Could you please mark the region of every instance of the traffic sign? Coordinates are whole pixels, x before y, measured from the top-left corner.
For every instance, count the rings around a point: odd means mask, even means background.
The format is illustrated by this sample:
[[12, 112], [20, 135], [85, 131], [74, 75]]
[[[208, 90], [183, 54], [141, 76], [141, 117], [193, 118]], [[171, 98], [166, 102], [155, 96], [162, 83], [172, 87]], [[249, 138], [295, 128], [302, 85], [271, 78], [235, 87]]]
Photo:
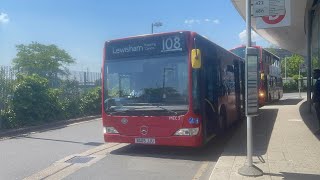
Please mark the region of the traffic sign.
[[[256, 28], [258, 29], [262, 29], [278, 27], [290, 26], [291, 22], [291, 11], [290, 0], [262, 0], [265, 1], [271, 1], [276, 4], [282, 2], [284, 2], [285, 7], [284, 10], [283, 10], [281, 5], [281, 8], [277, 7], [277, 8], [273, 8], [274, 7], [276, 7], [277, 6], [272, 6], [272, 7], [273, 9], [271, 14], [272, 15], [268, 15], [256, 18]], [[271, 9], [271, 6], [268, 8]], [[255, 0], [255, 2], [257, 1], [259, 0]]]
[[253, 5], [253, 16], [256, 17], [271, 16], [284, 15], [286, 11], [285, 4], [285, 0], [254, 0]]
[[278, 15], [274, 16], [266, 16], [262, 17], [262, 19], [265, 23], [270, 24], [275, 24], [279, 23], [284, 19], [285, 15]]

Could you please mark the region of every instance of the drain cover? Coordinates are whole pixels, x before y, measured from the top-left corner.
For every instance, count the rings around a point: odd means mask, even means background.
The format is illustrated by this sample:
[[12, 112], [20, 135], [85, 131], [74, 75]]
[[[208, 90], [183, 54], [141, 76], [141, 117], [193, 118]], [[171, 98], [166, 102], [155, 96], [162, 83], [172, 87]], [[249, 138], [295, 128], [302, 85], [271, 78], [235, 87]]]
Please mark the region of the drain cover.
[[76, 156], [72, 158], [64, 162], [75, 164], [78, 163], [86, 163], [93, 159], [95, 157], [81, 156]]

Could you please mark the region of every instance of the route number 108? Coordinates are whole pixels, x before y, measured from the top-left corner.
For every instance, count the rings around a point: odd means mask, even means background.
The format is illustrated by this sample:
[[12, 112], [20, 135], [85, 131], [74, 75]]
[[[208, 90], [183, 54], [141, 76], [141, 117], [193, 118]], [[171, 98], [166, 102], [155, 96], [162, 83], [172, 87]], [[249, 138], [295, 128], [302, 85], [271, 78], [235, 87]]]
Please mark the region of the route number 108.
[[182, 50], [181, 46], [181, 42], [179, 41], [181, 41], [180, 37], [176, 36], [174, 37], [170, 37], [162, 39], [162, 52], [173, 51], [180, 51]]

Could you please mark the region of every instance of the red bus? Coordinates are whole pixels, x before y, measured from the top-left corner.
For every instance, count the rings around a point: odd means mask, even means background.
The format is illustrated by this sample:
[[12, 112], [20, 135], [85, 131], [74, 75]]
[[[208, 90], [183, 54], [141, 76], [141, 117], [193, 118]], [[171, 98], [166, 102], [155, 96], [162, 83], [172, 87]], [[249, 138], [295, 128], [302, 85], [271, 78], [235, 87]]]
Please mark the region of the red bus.
[[[259, 73], [260, 77], [259, 88], [259, 105], [262, 106], [267, 102], [271, 102], [275, 100], [279, 100], [283, 95], [283, 83], [282, 79], [281, 72], [280, 58], [272, 53], [268, 51], [260, 46], [252, 46], [259, 50]], [[243, 58], [245, 58], [245, 52], [246, 48], [245, 46], [241, 46], [230, 50], [230, 51], [239, 56]]]
[[103, 109], [102, 114], [104, 130], [104, 141], [109, 142], [132, 143], [179, 146], [189, 146], [194, 147], [201, 146], [219, 133], [223, 133], [228, 126], [241, 119], [244, 109], [244, 60], [194, 32], [184, 31], [159, 34], [146, 35], [108, 41], [105, 43], [103, 63]]

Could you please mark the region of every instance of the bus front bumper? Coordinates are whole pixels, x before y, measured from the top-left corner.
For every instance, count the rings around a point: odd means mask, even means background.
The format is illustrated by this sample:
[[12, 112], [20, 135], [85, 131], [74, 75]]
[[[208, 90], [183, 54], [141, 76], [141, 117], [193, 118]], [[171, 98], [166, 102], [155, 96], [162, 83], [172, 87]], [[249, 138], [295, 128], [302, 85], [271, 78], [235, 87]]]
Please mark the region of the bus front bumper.
[[[105, 142], [127, 143], [134, 144], [141, 144], [156, 145], [175, 146], [195, 147], [198, 147], [203, 145], [203, 141], [202, 136], [196, 135], [198, 136], [180, 136], [160, 137], [152, 137], [132, 136], [127, 136], [116, 134], [110, 134], [106, 133], [105, 132], [104, 137]], [[141, 140], [142, 139], [153, 140], [145, 143], [136, 143], [137, 139]]]

